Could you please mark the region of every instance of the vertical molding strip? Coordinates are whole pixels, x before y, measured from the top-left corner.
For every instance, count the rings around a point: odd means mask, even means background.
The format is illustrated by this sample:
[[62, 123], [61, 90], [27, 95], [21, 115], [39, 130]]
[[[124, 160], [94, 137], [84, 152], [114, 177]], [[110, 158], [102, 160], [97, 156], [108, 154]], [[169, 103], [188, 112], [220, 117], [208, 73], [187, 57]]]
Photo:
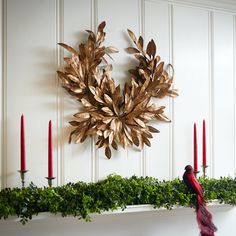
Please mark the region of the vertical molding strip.
[[236, 15], [234, 15], [233, 18], [233, 75], [234, 91], [234, 95], [233, 93], [234, 99], [234, 177], [236, 177]]
[[4, 29], [4, 9], [3, 0], [0, 1], [1, 6], [0, 7], [1, 11], [0, 15], [1, 19], [0, 21], [1, 27], [0, 26], [1, 36], [1, 42], [0, 40], [1, 46], [0, 52], [1, 58], [1, 69], [0, 67], [1, 73], [1, 79], [0, 90], [1, 88], [0, 97], [0, 113], [0, 135], [0, 151], [1, 149], [0, 158], [0, 191], [3, 184], [3, 156], [4, 158], [3, 151], [3, 126], [4, 128], [3, 121], [3, 97], [4, 99], [3, 94], [4, 90], [3, 89], [3, 82], [4, 74], [3, 70], [4, 66], [4, 54], [3, 56], [4, 45], [3, 40], [4, 42], [4, 33], [3, 35]]
[[214, 28], [213, 16], [213, 12], [209, 11], [208, 14], [208, 68], [209, 88], [209, 137], [209, 144], [210, 142], [209, 149], [209, 155], [210, 159], [209, 164], [210, 167], [208, 171], [209, 171], [209, 175], [210, 177], [214, 177], [214, 109], [214, 59], [214, 31], [213, 26]]
[[1, 162], [2, 166], [1, 181], [1, 187], [3, 188], [7, 187], [7, 98], [6, 100], [7, 94], [7, 0], [3, 0], [1, 1], [2, 7], [2, 17], [3, 15], [2, 21], [3, 19], [2, 26], [2, 34], [3, 32], [2, 39], [2, 47], [3, 45], [2, 54], [3, 52], [2, 59], [2, 109], [2, 117], [1, 115], [2, 121], [1, 123], [2, 127], [2, 154], [2, 158]]
[[[139, 21], [139, 36], [140, 34], [143, 38], [145, 43], [146, 39], [145, 41], [145, 0], [140, 0], [138, 1], [138, 5], [139, 13], [138, 11]], [[140, 152], [140, 176], [146, 176], [146, 146], [144, 146], [142, 150]]]
[[[64, 124], [64, 94], [60, 85], [57, 75], [56, 74], [57, 94], [57, 185], [63, 185], [65, 182], [64, 161], [64, 147], [63, 142], [62, 131]], [[56, 24], [56, 43], [62, 42], [64, 41], [64, 0], [56, 0], [56, 20], [55, 18]], [[64, 54], [63, 50], [56, 44], [56, 62], [57, 70], [62, 68], [63, 64], [63, 59], [62, 59]]]
[[[95, 137], [91, 137], [91, 181], [93, 182], [97, 182], [99, 178], [99, 152], [97, 148], [96, 147], [95, 141]], [[91, 0], [91, 30], [94, 31], [95, 31], [98, 23], [98, 5], [97, 0]]]
[[[171, 122], [169, 130], [169, 179], [173, 179], [173, 178], [174, 172], [173, 174], [174, 166], [174, 143], [174, 102], [173, 98], [169, 98], [169, 111], [171, 118]], [[173, 36], [173, 6], [172, 4], [168, 4], [169, 24], [169, 63], [173, 65], [174, 68], [174, 55]]]

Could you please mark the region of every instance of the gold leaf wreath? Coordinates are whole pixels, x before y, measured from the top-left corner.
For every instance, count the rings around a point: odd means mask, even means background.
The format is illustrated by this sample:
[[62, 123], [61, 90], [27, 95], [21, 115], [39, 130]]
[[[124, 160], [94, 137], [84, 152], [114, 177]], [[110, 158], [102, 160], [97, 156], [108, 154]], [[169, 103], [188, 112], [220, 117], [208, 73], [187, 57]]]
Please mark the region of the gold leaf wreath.
[[[102, 22], [95, 33], [87, 29], [88, 37], [87, 42], [79, 44], [79, 51], [63, 43], [58, 44], [70, 52], [71, 56], [63, 58], [66, 64], [63, 71], [57, 72], [62, 85], [68, 92], [71, 95], [82, 104], [82, 111], [74, 114], [75, 120], [68, 122], [76, 128], [70, 133], [69, 142], [74, 139], [76, 143], [81, 143], [89, 136], [97, 136], [96, 146], [99, 148], [104, 147], [107, 158], [111, 158], [111, 146], [117, 151], [119, 143], [125, 148], [134, 144], [143, 148], [144, 144], [151, 146], [149, 139], [153, 137], [151, 133], [160, 132], [155, 128], [146, 124], [151, 121], [156, 120], [169, 121], [164, 112], [164, 106], [156, 106], [151, 100], [152, 97], [157, 98], [162, 98], [166, 96], [174, 97], [178, 95], [176, 90], [171, 88], [173, 81], [173, 72], [171, 76], [167, 71], [169, 67], [173, 71], [172, 65], [168, 64], [164, 69], [164, 63], [156, 53], [156, 45], [152, 39], [144, 50], [144, 41], [141, 36], [137, 39], [134, 33], [128, 29], [128, 33], [133, 42], [136, 47], [130, 47], [126, 50], [133, 55], [139, 62], [138, 66], [130, 70], [130, 82], [125, 83], [123, 92], [119, 84], [117, 87], [111, 75], [112, 69], [112, 65], [107, 62], [104, 57], [106, 55], [110, 57], [109, 53], [116, 53], [119, 51], [114, 47], [106, 47], [102, 45], [105, 39], [105, 34], [104, 30], [106, 23]], [[105, 65], [100, 64], [104, 61]]]

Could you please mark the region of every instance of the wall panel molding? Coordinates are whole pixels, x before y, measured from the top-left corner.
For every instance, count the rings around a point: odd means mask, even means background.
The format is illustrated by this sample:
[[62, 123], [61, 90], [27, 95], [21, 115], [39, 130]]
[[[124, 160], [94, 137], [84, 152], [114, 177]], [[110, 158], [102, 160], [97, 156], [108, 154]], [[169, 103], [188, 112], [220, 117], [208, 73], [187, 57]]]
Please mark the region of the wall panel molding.
[[[91, 175], [91, 181], [93, 182], [97, 182], [99, 177], [99, 151], [97, 147], [96, 146], [96, 139], [93, 137], [91, 137]], [[97, 26], [102, 22], [98, 22], [98, 4], [97, 0], [91, 0], [91, 30], [93, 31], [97, 31]]]
[[210, 160], [209, 163], [210, 169], [209, 167], [206, 171], [209, 173], [210, 177], [214, 177], [214, 116], [213, 118], [214, 110], [214, 38], [214, 34], [213, 30], [214, 30], [213, 12], [209, 11], [208, 14], [208, 62], [209, 82], [209, 137], [207, 137], [207, 140], [209, 140], [209, 152], [208, 150]]
[[[157, 47], [157, 54], [161, 57], [161, 61], [164, 61], [166, 66], [168, 63], [172, 63], [172, 45], [172, 35], [172, 21], [171, 4], [161, 2], [157, 2], [145, 1], [145, 44], [147, 44], [152, 38], [155, 42]], [[153, 139], [149, 141], [151, 141], [151, 147], [146, 147], [146, 171], [147, 175], [155, 177], [159, 179], [170, 179], [172, 176], [172, 127], [173, 123], [157, 122], [151, 124], [161, 132], [158, 134], [153, 134]], [[172, 99], [168, 97], [161, 99], [153, 99], [157, 106], [165, 106], [165, 113], [173, 122], [172, 111]]]
[[147, 1], [157, 2], [161, 2], [170, 3], [176, 6], [186, 6], [196, 8], [200, 8], [208, 10], [225, 12], [226, 13], [235, 14], [236, 12], [236, 5], [234, 0], [149, 0]]
[[[73, 116], [80, 108], [80, 104], [72, 98], [63, 90], [64, 98], [63, 109], [64, 115], [63, 130], [64, 160], [65, 183], [72, 182], [80, 181], [84, 181], [88, 182], [95, 181], [97, 173], [96, 166], [97, 166], [96, 161], [99, 159], [95, 157], [96, 153], [95, 145], [92, 139], [88, 139], [81, 144], [76, 144], [73, 142], [70, 144], [68, 144], [68, 139], [70, 132], [74, 129], [67, 123], [71, 120], [73, 120]], [[84, 30], [95, 28], [96, 20], [96, 2], [98, 1], [93, 0], [87, 1], [89, 0], [64, 0], [64, 38], [63, 42], [77, 49], [79, 44], [87, 39], [87, 34]], [[64, 52], [66, 56], [70, 55], [65, 50]]]
[[[169, 137], [170, 135], [169, 142], [169, 150], [170, 148], [169, 157], [169, 179], [173, 179], [173, 169], [174, 149], [174, 134], [173, 136], [174, 128], [174, 99], [169, 98], [169, 110], [171, 122], [172, 122], [169, 129]], [[169, 63], [173, 65], [174, 68], [174, 56], [173, 37], [173, 5], [171, 4], [168, 5], [169, 24]], [[174, 85], [173, 86], [174, 88]]]
[[[105, 29], [106, 33], [106, 41], [103, 43], [108, 46], [111, 45], [117, 47], [120, 53], [112, 55], [114, 60], [115, 61], [108, 60], [113, 66], [112, 76], [117, 84], [123, 86], [129, 77], [130, 76], [128, 70], [135, 66], [135, 61], [131, 59], [131, 56], [124, 50], [131, 45], [131, 41], [128, 36], [126, 29], [129, 28], [138, 36], [140, 29], [140, 1], [132, 0], [127, 1], [125, 0], [116, 1], [104, 0], [98, 0], [98, 22], [105, 20], [107, 24]], [[99, 150], [99, 179], [102, 179], [109, 174], [114, 173], [124, 176], [140, 175], [142, 174], [144, 165], [142, 166], [143, 162], [139, 159], [142, 159], [142, 151], [135, 147], [126, 149], [124, 149], [119, 145], [119, 151], [112, 151], [112, 156], [111, 160], [107, 160], [104, 153], [104, 149]]]
[[174, 6], [173, 12], [174, 28], [173, 32], [174, 36], [174, 58], [175, 78], [176, 88], [178, 88], [180, 96], [175, 99], [174, 104], [174, 177], [182, 176], [185, 166], [189, 164], [193, 164], [193, 126], [195, 122], [197, 124], [198, 138], [198, 162], [199, 170], [201, 170], [200, 166], [202, 165], [202, 120], [205, 118], [208, 125], [209, 113], [209, 71], [208, 42], [208, 11], [200, 9], [180, 6]]
[[[58, 137], [56, 146], [57, 146], [56, 154], [57, 158], [57, 185], [62, 185], [65, 183], [64, 162], [64, 153], [63, 134], [62, 129], [63, 131], [64, 117], [64, 92], [58, 79], [58, 77], [56, 73], [57, 89], [57, 128], [56, 132]], [[56, 44], [64, 41], [64, 0], [56, 0], [56, 17], [55, 21], [56, 29], [55, 27], [56, 33], [55, 31], [56, 39], [55, 47], [56, 55], [56, 63], [57, 67], [56, 70], [61, 69], [62, 69], [64, 62], [63, 64], [63, 59], [64, 53], [63, 49]]]
[[[214, 171], [214, 177], [218, 178], [221, 176], [234, 175], [235, 151], [235, 129], [234, 131], [235, 116], [234, 107], [235, 109], [234, 70], [234, 29], [233, 16], [228, 14], [216, 12], [213, 15], [213, 36], [214, 54], [213, 52], [214, 59], [213, 94], [213, 143], [214, 141], [213, 149], [214, 161], [213, 165]], [[227, 159], [227, 161], [223, 161]]]
[[236, 177], [236, 16], [234, 16], [233, 19], [233, 70], [234, 88], [234, 177]]
[[[139, 0], [138, 6], [139, 10], [138, 9], [139, 17], [139, 35], [143, 37], [144, 41], [145, 42], [146, 42], [145, 31], [145, 0]], [[140, 176], [146, 176], [146, 147], [145, 145], [141, 151], [140, 156]]]
[[7, 125], [6, 124], [6, 90], [7, 83], [6, 79], [7, 73], [6, 75], [7, 69], [6, 71], [7, 65], [6, 66], [7, 60], [6, 61], [7, 52], [7, 0], [1, 0], [0, 5], [1, 3], [1, 16], [0, 14], [1, 20], [1, 71], [1, 78], [2, 76], [1, 83], [1, 118], [0, 116], [1, 122], [1, 140], [0, 138], [1, 144], [1, 148], [0, 169], [0, 177], [1, 179], [0, 184], [0, 188], [2, 187], [3, 188], [7, 186], [6, 173], [7, 167], [7, 163], [6, 159], [7, 153], [6, 144], [7, 146], [6, 137], [7, 132], [6, 129]]

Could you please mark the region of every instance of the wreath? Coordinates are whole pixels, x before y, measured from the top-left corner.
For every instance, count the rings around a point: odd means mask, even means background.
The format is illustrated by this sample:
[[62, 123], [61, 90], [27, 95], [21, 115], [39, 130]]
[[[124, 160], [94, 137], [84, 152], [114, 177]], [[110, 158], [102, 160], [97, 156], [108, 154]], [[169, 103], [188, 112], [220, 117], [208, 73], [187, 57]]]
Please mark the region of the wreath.
[[117, 151], [119, 144], [126, 148], [134, 144], [142, 149], [144, 145], [151, 146], [149, 139], [153, 137], [151, 133], [157, 133], [160, 131], [147, 124], [155, 120], [171, 122], [164, 113], [165, 106], [156, 106], [151, 99], [156, 98], [160, 99], [166, 96], [174, 97], [178, 95], [177, 91], [171, 88], [173, 81], [173, 68], [171, 64], [164, 66], [164, 63], [156, 53], [156, 43], [152, 40], [148, 43], [146, 49], [144, 49], [144, 41], [142, 37], [137, 38], [131, 30], [127, 30], [129, 35], [135, 46], [127, 48], [128, 53], [132, 53], [138, 61], [138, 65], [134, 68], [129, 70], [130, 74], [130, 81], [125, 83], [123, 90], [120, 85], [116, 86], [114, 79], [111, 77], [112, 65], [108, 63], [104, 57], [119, 51], [113, 46], [107, 47], [103, 46], [106, 34], [104, 30], [106, 24], [104, 20], [99, 26], [96, 33], [87, 29], [88, 37], [86, 42], [80, 44], [78, 51], [66, 44], [58, 43], [72, 55], [64, 58], [66, 64], [63, 71], [56, 71], [64, 89], [74, 98], [82, 104], [82, 110], [74, 115], [76, 119], [68, 123], [75, 128], [70, 134], [69, 143], [73, 140], [77, 143], [82, 143], [88, 136], [96, 136], [96, 148], [104, 147], [107, 158], [111, 159], [111, 147]]

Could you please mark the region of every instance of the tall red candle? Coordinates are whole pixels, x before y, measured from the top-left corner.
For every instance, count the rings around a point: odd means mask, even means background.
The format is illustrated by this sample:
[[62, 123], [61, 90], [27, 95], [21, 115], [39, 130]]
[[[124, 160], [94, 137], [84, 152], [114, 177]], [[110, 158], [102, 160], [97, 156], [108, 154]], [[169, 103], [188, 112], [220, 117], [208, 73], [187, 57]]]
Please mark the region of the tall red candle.
[[48, 178], [53, 178], [53, 161], [52, 157], [53, 159], [52, 146], [52, 123], [50, 119], [48, 129]]
[[203, 157], [202, 161], [202, 165], [203, 167], [206, 166], [206, 129], [205, 120], [203, 120], [203, 131], [202, 136], [203, 134], [202, 139], [202, 159]]
[[198, 155], [197, 150], [197, 132], [196, 123], [194, 123], [194, 172], [198, 172], [198, 157], [197, 153]]
[[24, 124], [24, 116], [22, 113], [21, 118], [20, 134], [20, 169], [21, 171], [25, 171], [26, 169], [25, 154], [25, 139]]

